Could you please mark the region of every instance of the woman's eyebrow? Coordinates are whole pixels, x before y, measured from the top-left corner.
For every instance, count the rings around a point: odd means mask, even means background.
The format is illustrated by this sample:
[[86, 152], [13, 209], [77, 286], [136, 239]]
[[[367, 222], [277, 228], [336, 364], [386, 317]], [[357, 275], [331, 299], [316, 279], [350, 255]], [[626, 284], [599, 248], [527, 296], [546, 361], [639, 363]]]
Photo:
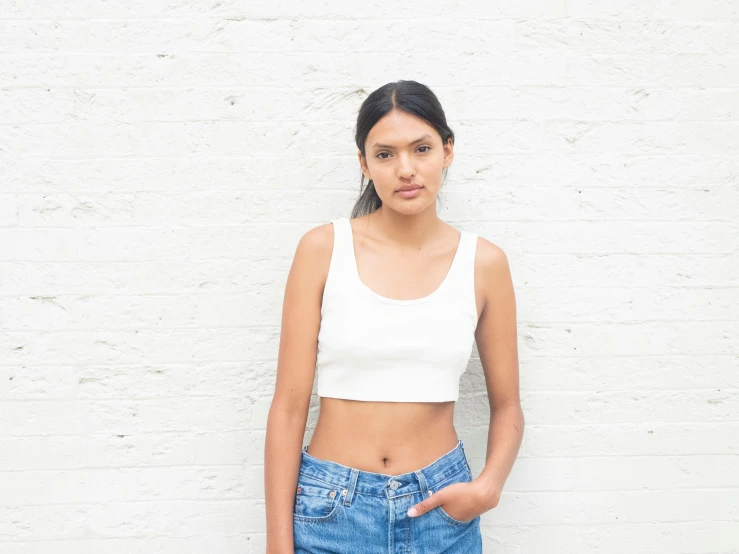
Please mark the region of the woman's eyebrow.
[[[409, 143], [411, 145], [421, 141], [428, 138], [431, 138], [431, 135], [427, 134], [426, 134], [421, 137]], [[389, 145], [376, 143], [373, 146], [373, 148], [381, 147], [382, 148], [391, 148], [389, 149], [396, 148], [392, 145]]]

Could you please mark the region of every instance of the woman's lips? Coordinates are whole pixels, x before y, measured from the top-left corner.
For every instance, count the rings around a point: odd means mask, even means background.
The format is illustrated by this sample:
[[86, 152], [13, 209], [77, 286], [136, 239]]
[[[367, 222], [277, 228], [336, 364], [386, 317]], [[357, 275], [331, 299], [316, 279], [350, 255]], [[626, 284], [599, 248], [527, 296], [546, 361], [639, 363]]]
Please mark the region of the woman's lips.
[[413, 198], [419, 195], [423, 187], [413, 188], [415, 189], [405, 190], [401, 190], [397, 191], [399, 195], [400, 195], [404, 198]]

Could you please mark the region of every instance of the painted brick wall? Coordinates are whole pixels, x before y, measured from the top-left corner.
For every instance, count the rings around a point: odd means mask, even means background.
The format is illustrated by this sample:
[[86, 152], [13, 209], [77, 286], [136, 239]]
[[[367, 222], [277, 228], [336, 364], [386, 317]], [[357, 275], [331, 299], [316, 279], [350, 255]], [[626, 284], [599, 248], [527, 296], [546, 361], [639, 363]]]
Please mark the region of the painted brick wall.
[[[427, 83], [438, 94], [457, 137], [455, 159], [442, 198], [440, 217], [502, 246], [510, 258], [517, 293], [522, 396], [527, 425], [522, 449], [498, 508], [483, 515], [486, 553], [739, 553], [739, 225], [739, 6], [731, 0], [667, 0], [391, 3], [155, 0], [0, 1], [0, 550], [3, 554], [264, 552], [263, 431], [274, 382], [283, 289], [295, 246], [305, 230], [350, 212], [360, 181], [352, 134], [356, 109], [369, 92], [389, 81], [405, 78]], [[464, 380], [455, 420], [476, 474], [482, 468], [489, 410], [476, 351]], [[318, 404], [313, 397], [306, 442], [315, 424]]]

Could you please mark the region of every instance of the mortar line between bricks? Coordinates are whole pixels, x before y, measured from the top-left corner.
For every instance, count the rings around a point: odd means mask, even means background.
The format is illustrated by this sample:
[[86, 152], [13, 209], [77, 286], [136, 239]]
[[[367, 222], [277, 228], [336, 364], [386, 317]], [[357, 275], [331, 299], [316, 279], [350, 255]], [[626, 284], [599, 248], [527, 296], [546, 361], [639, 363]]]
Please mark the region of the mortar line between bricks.
[[[63, 471], [85, 471], [89, 470], [124, 469], [136, 470], [143, 469], [172, 469], [183, 468], [195, 470], [214, 468], [234, 468], [245, 469], [241, 463], [221, 464], [216, 463], [210, 464], [191, 464], [187, 463], [179, 464], [147, 465], [141, 465], [137, 466], [131, 465], [123, 465], [116, 463], [109, 466], [82, 466], [66, 467]], [[48, 467], [50, 468], [12, 469], [0, 469], [0, 474], [4, 474], [34, 472], [42, 473], [59, 471], [59, 467]], [[248, 467], [263, 467], [263, 465], [254, 465]]]
[[[120, 433], [69, 433], [6, 435], [0, 436], [0, 441], [17, 441], [21, 442], [25, 439], [38, 439], [46, 441], [57, 439], [99, 439], [112, 438], [122, 434], [129, 438], [148, 437], [154, 437], [162, 435], [211, 436], [229, 435], [237, 433], [249, 435], [255, 434], [263, 438], [264, 430], [251, 428], [224, 429], [215, 431], [195, 431], [191, 429], [174, 430], [168, 429]], [[551, 456], [528, 454], [528, 458], [553, 458], [558, 459], [581, 458], [617, 458], [622, 459], [626, 457], [655, 457], [676, 456], [680, 457], [699, 456], [737, 456], [739, 452], [730, 451], [723, 451], [714, 453], [663, 453], [641, 454], [627, 454], [619, 453], [608, 456], [602, 454], [594, 455], [555, 455]], [[639, 425], [643, 427], [647, 425], [643, 423], [630, 423], [598, 424], [594, 423], [578, 424], [536, 424], [527, 422], [526, 427], [534, 426], [557, 427], [625, 427], [630, 430]], [[687, 425], [695, 427], [700, 426], [713, 428], [723, 426], [737, 426], [739, 421], [725, 421], [719, 420], [711, 423], [703, 422], [656, 423], [650, 424], [651, 427]]]
[[[531, 495], [571, 495], [587, 493], [622, 493], [633, 496], [641, 496], [674, 491], [685, 492], [692, 492], [696, 491], [711, 492], [739, 490], [739, 488], [727, 487], [717, 487], [708, 489], [614, 489], [560, 489], [521, 491], [504, 491], [501, 495], [516, 497]], [[215, 497], [193, 497], [189, 496], [179, 497], [174, 496], [166, 498], [134, 499], [120, 499], [112, 501], [119, 505], [154, 504], [163, 504], [186, 501], [196, 503], [222, 503], [263, 501], [263, 496]], [[35, 504], [0, 504], [0, 506], [7, 507], [19, 506], [28, 507], [40, 507], [53, 506], [57, 507], [70, 506], [83, 506], [98, 507], [108, 505], [111, 500], [105, 499], [97, 502], [50, 502]], [[657, 523], [672, 522], [671, 520], [646, 520], [642, 523]], [[711, 518], [703, 521], [710, 523], [718, 520]]]
[[[7, 434], [1, 437], [4, 440], [17, 440], [27, 438], [37, 438], [47, 440], [54, 438], [64, 437], [69, 438], [87, 438], [91, 436], [90, 434], [56, 433], [38, 434], [24, 433], [19, 435]], [[727, 420], [720, 418], [715, 420], [704, 420], [705, 426], [718, 426], [725, 423], [734, 425], [739, 424], [739, 420]], [[601, 424], [600, 427], [628, 427], [632, 429], [637, 425], [645, 425], [639, 422], [632, 423], [623, 423]], [[547, 424], [547, 426], [578, 427], [594, 427], [597, 425], [588, 423], [574, 424], [561, 423], [563, 424]], [[112, 437], [116, 435], [135, 436], [139, 436], [143, 433], [132, 431], [120, 432], [116, 433], [109, 433], [103, 436]], [[168, 431], [177, 432], [184, 434], [202, 433], [193, 429], [191, 426], [187, 428], [171, 430]], [[694, 425], [698, 422], [679, 423], [681, 424], [661, 421], [654, 421], [655, 425]], [[163, 428], [149, 431], [147, 433], [153, 435], [159, 435], [169, 430]], [[248, 429], [242, 429], [241, 432], [254, 431], [263, 432], [265, 428], [256, 428], [252, 427]], [[537, 426], [541, 425], [527, 420], [526, 426]], [[619, 453], [612, 456], [618, 458], [623, 458], [625, 454]], [[233, 429], [224, 429], [224, 432], [237, 432]], [[527, 457], [541, 457], [534, 454], [528, 454]]]
[[[91, 292], [87, 288], [85, 293], [65, 292], [58, 292], [50, 294], [41, 294], [37, 292], [0, 294], [0, 299], [18, 299], [27, 297], [33, 300], [44, 300], [51, 296], [55, 298], [68, 298], [72, 299], [84, 296], [86, 300], [92, 297], [97, 298], [175, 298], [179, 299], [184, 296], [231, 296], [235, 295], [250, 296], [254, 294], [252, 290], [192, 290], [185, 288], [177, 292]], [[739, 289], [739, 281], [737, 285], [692, 285], [688, 286], [676, 285], [614, 286], [602, 287], [582, 285], [578, 286], [544, 287], [526, 285], [526, 291], [547, 291], [551, 290], [562, 291], [574, 290], [578, 291], [593, 290], [601, 290], [616, 291], [623, 290], [640, 292], [666, 289], [689, 290], [734, 290]], [[664, 320], [639, 318], [635, 320], [614, 320], [607, 323], [622, 324], [685, 322], [738, 322], [739, 318], [729, 319], [688, 319], [676, 320], [672, 318]], [[583, 324], [603, 324], [603, 320], [547, 320], [518, 318], [518, 324], [534, 325]], [[247, 327], [266, 327], [261, 324]], [[28, 329], [32, 331], [47, 330], [49, 329]], [[233, 326], [215, 327], [218, 328], [233, 328]], [[142, 327], [136, 326], [128, 329], [139, 329]], [[116, 327], [116, 329], [124, 329], [127, 327]], [[149, 328], [161, 328], [159, 327], [145, 327]], [[68, 330], [76, 330], [76, 327]]]
[[[171, 325], [151, 326], [135, 325], [118, 325], [106, 327], [97, 326], [92, 328], [80, 327], [15, 328], [7, 327], [0, 327], [0, 331], [6, 333], [50, 334], [83, 332], [88, 333], [118, 331], [151, 331], [160, 332], [180, 330], [206, 330], [210, 332], [236, 330], [275, 330], [279, 328], [278, 324], [252, 325]], [[572, 326], [596, 326], [601, 327], [605, 324], [611, 326], [645, 326], [655, 324], [668, 324], [672, 326], [683, 324], [696, 324], [739, 323], [739, 319], [685, 319], [671, 318], [663, 320], [641, 318], [634, 320], [614, 320], [606, 322], [602, 320], [573, 320], [561, 321], [519, 320], [516, 326], [525, 327], [548, 328], [552, 330], [556, 330], [565, 325]], [[597, 359], [607, 359], [622, 360], [630, 358], [622, 355], [605, 355], [600, 357], [592, 356]], [[140, 298], [147, 296], [154, 297], [162, 296], [154, 294], [150, 295], [130, 294], [121, 297]], [[577, 359], [585, 356], [558, 356], [550, 355], [550, 357]], [[231, 296], [232, 293], [210, 293], [215, 296]], [[83, 295], [69, 295], [72, 296], [85, 296], [87, 301], [92, 295], [88, 293]], [[701, 353], [693, 356], [704, 356], [712, 354]], [[39, 295], [35, 295], [29, 299], [36, 300]], [[44, 297], [57, 297], [57, 295], [44, 295]], [[533, 354], [529, 359], [540, 358]], [[9, 298], [25, 298], [27, 297], [11, 296]], [[715, 287], [703, 287], [711, 291]], [[188, 293], [179, 296], [190, 296]], [[586, 286], [579, 290], [587, 290]], [[251, 295], [245, 292], [244, 296]]]
[[[100, 189], [87, 189], [51, 191], [47, 190], [30, 191], [0, 192], [0, 197], [7, 196], [29, 196], [33, 197], [44, 196], [85, 194], [103, 196], [126, 196], [136, 194], [155, 194], [163, 196], [180, 196], [185, 193], [198, 194], [210, 194], [239, 192], [241, 194], [254, 192], [266, 196], [288, 192], [348, 192], [344, 185], [331, 187], [291, 188], [267, 189], [260, 188], [246, 189], [242, 187], [226, 188], [203, 188], [181, 189], [174, 191], [170, 189], [128, 189], [121, 191], [108, 191]], [[685, 192], [705, 192], [707, 188], [714, 189], [710, 192], [722, 192], [723, 183], [714, 182], [698, 185], [674, 187], [670, 185], [638, 186], [581, 185], [563, 184], [557, 187], [558, 193], [564, 191], [572, 192], [577, 191], [611, 191], [616, 190], [626, 192], [636, 190], [656, 190], [675, 195]], [[459, 183], [447, 183], [447, 193], [469, 193], [461, 187], [466, 187], [477, 181], [467, 181], [463, 183], [460, 179]], [[525, 184], [527, 190], [538, 191], [552, 191], [552, 185], [524, 183], [517, 184]], [[739, 189], [729, 188], [730, 192], [739, 193]]]
[[[535, 360], [561, 359], [574, 360], [595, 360], [606, 359], [618, 361], [636, 359], [660, 359], [687, 358], [724, 357], [737, 358], [735, 353], [724, 352], [715, 353], [677, 354], [668, 353], [649, 355], [589, 355], [585, 354], [569, 356], [554, 354], [537, 356], [527, 355], [521, 358], [521, 363], [531, 363]], [[156, 366], [191, 366], [195, 363], [199, 365], [206, 364], [213, 365], [236, 364], [243, 364], [248, 362], [269, 363], [276, 363], [276, 357], [263, 358], [259, 357], [249, 357], [248, 359], [220, 360], [200, 360], [195, 362], [187, 361], [171, 361], [157, 362]], [[114, 364], [102, 364], [98, 362], [84, 363], [76, 362], [55, 364], [43, 363], [34, 364], [30, 367], [110, 367], [114, 368], [147, 365], [152, 365], [152, 362], [129, 362]], [[18, 364], [10, 364], [0, 363], [0, 368], [16, 368]], [[480, 357], [471, 357], [469, 361], [480, 362]], [[18, 334], [25, 331], [10, 331]], [[273, 328], [278, 329], [278, 324]], [[203, 329], [200, 325], [197, 329]], [[598, 322], [600, 326], [603, 322]], [[99, 327], [94, 330], [99, 331]]]
[[[271, 90], [285, 91], [285, 85], [245, 85], [236, 83], [221, 85], [203, 84], [181, 85], [127, 85], [104, 87], [93, 85], [82, 87], [67, 86], [69, 87], [42, 85], [21, 85], [2, 88], [0, 92], [5, 92], [10, 90], [32, 88], [43, 92], [47, 89], [62, 90], [68, 89], [83, 92], [89, 90], [123, 90], [130, 89], [175, 90], [187, 89], [202, 90]], [[565, 85], [549, 84], [528, 84], [507, 83], [503, 84], [476, 84], [469, 87], [461, 87], [457, 85], [450, 85], [438, 84], [434, 89], [453, 91], [466, 91], [470, 89], [491, 89], [506, 88], [519, 90], [532, 89], [581, 89], [590, 91], [604, 89], [626, 91], [630, 91], [641, 85], [614, 85], [580, 84]], [[357, 90], [357, 86], [341, 85], [317, 85], [315, 86], [307, 86], [300, 90], [307, 92], [315, 92], [318, 88], [338, 92], [344, 91], [349, 92]], [[700, 87], [700, 94], [706, 94], [713, 91], [731, 91], [739, 89], [739, 85], [735, 86], [728, 86]], [[691, 89], [695, 94], [697, 85], [652, 86], [648, 89], [656, 90]]]
[[[559, 528], [574, 529], [581, 532], [583, 528], [614, 527], [620, 529], [633, 526], [644, 527], [651, 531], [662, 526], [669, 527], [700, 524], [710, 528], [717, 523], [734, 523], [739, 522], [739, 518], [733, 519], [672, 520], [662, 520], [656, 521], [647, 519], [631, 521], [618, 520], [603, 522], [548, 523], [534, 522], [528, 524], [522, 523], [507, 524], [495, 522], [493, 528], [510, 529], [518, 532], [522, 530], [542, 528]], [[203, 533], [192, 535], [183, 535], [160, 532], [152, 535], [132, 534], [124, 535], [90, 536], [86, 534], [74, 537], [62, 536], [57, 538], [35, 539], [16, 538], [12, 540], [0, 540], [0, 545], [8, 544], [14, 546], [33, 544], [72, 542], [84, 542], [86, 545], [93, 542], [101, 542], [128, 540], [151, 539], [158, 541], [165, 539], [203, 539]], [[228, 533], [219, 531], [210, 534], [209, 537], [233, 537], [246, 538], [247, 542], [257, 537], [262, 538], [266, 536], [265, 532]], [[703, 550], [681, 550], [678, 554], [738, 554], [739, 550], [728, 550], [722, 549], [709, 551]], [[482, 523], [484, 529], [490, 528], [486, 523]]]
[[[260, 124], [310, 124], [321, 125], [334, 123], [330, 120], [270, 119], [263, 120], [243, 118], [221, 117], [223, 118], [193, 119], [128, 119], [124, 120], [104, 119], [97, 118], [93, 121], [88, 120], [82, 121], [72, 118], [62, 121], [43, 122], [26, 120], [13, 122], [0, 122], [0, 128], [24, 126], [29, 127], [63, 127], [70, 130], [71, 127], [88, 128], [104, 128], [130, 126], [137, 124], [180, 124], [184, 123], [205, 124], [251, 123]], [[456, 118], [455, 123], [462, 125], [468, 123], [487, 122], [504, 123], [508, 122], [521, 123], [542, 123], [593, 124], [597, 125], [608, 124], [615, 124], [621, 126], [646, 126], [656, 123], [673, 123], [677, 124], [692, 123], [718, 123], [729, 125], [739, 126], [739, 119], [685, 119], [678, 117], [656, 119], [629, 119], [625, 118], [611, 119], [541, 118]]]
[[[237, 57], [253, 54], [272, 54], [285, 58], [297, 57], [306, 54], [347, 54], [344, 50], [305, 50], [301, 49], [285, 50], [278, 48], [267, 50], [205, 50], [171, 49], [165, 44], [149, 46], [142, 50], [134, 51], [117, 50], [92, 52], [77, 50], [38, 50], [32, 49], [0, 50], [0, 54], [21, 58], [25, 56], [94, 57], [147, 57], [159, 59], [168, 56], [211, 56], [231, 55]], [[709, 59], [724, 58], [730, 60], [739, 59], [732, 49], [720, 50], [712, 49], [701, 51], [683, 51], [670, 49], [654, 50], [646, 46], [640, 50], [623, 50], [605, 48], [601, 51], [583, 50], [577, 43], [546, 52], [556, 54], [565, 54], [568, 60], [574, 61], [593, 60], [627, 60], [640, 57], [649, 52], [655, 61], [673, 61], [676, 57], [685, 58]], [[541, 47], [535, 44], [529, 45], [519, 44], [512, 47], [494, 48], [487, 49], [476, 45], [471, 49], [456, 53], [456, 58], [503, 54], [514, 55], [530, 55], [541, 54]], [[354, 55], [368, 55], [387, 54], [386, 50], [368, 50], [353, 50]], [[459, 85], [446, 85], [452, 87]]]
[[[214, 55], [226, 56], [245, 55], [272, 55], [298, 56], [314, 54], [339, 56], [345, 55], [347, 51], [335, 50], [303, 50], [299, 49], [289, 50], [272, 49], [268, 50], [221, 50], [169, 49], [164, 45], [153, 45], [149, 49], [125, 51], [119, 50], [92, 53], [79, 49], [62, 50], [21, 49], [0, 51], [0, 57], [43, 56], [76, 56], [85, 57], [100, 56], [152, 57], [156, 56], [175, 57]], [[593, 58], [640, 58], [646, 55], [669, 57], [699, 56], [732, 59], [736, 57], [732, 49], [693, 50], [668, 47], [660, 50], [647, 47], [641, 49], [627, 50], [618, 49], [618, 53], [614, 54], [614, 50], [589, 51], [583, 56], [579, 43], [546, 52], [562, 54], [564, 58], [576, 61]], [[474, 52], [464, 51], [460, 56], [488, 56], [492, 55], [511, 56], [519, 55], [526, 56], [542, 52], [540, 45], [509, 47], [503, 46], [499, 48], [476, 48]], [[388, 54], [385, 50], [356, 50], [351, 53], [357, 55], [374, 55]]]
[[[561, 256], [609, 258], [619, 256], [648, 257], [652, 259], [657, 256], [700, 258], [725, 258], [727, 253], [708, 253], [699, 251], [693, 252], [665, 253], [603, 252], [592, 253], [540, 252], [533, 252], [525, 251], [516, 256], [523, 258], [533, 256], [550, 257]], [[56, 260], [34, 259], [26, 260], [20, 259], [0, 260], [0, 264], [10, 264], [25, 263], [41, 265], [71, 264], [82, 263], [126, 264], [183, 262], [183, 258], [159, 258], [150, 259], [102, 260], [72, 260], [64, 259]], [[219, 262], [234, 261], [235, 257], [227, 256], [202, 258], [192, 257], [184, 259], [184, 263]], [[286, 256], [279, 256], [252, 258], [239, 258], [249, 263], [260, 261], [266, 262], [283, 261], [288, 262], [293, 259], [291, 254]], [[583, 288], [579, 286], [527, 286], [527, 288], [543, 290], [552, 289]], [[600, 287], [592, 286], [586, 288], [599, 289], [609, 289], [654, 288], [654, 285], [641, 287], [632, 287], [606, 286]], [[659, 288], [692, 288], [687, 285], [666, 285], [660, 284]], [[481, 221], [471, 222], [465, 222], [445, 220], [450, 223], [460, 224], [481, 225]], [[734, 288], [736, 285], [716, 285], [716, 288]], [[699, 285], [698, 288], [711, 287], [715, 285]], [[307, 225], [318, 225], [322, 222], [311, 222]]]
[[[78, 225], [44, 225], [23, 227], [11, 226], [5, 226], [1, 228], [39, 230], [54, 230], [58, 229], [79, 230], [93, 230], [126, 228], [147, 229], [161, 229], [182, 230], [210, 228], [216, 229], [223, 228], [269, 228], [282, 227], [299, 229], [301, 225], [313, 225], [326, 224], [326, 221], [308, 221], [304, 223], [271, 221], [255, 222], [249, 222], [189, 224], [183, 222], [175, 223], [165, 223], [149, 225], [138, 224], [128, 225], [117, 224], [103, 225], [98, 224]], [[604, 226], [623, 223], [636, 224], [641, 227], [650, 227], [667, 226], [675, 224], [693, 224], [697, 223], [710, 224], [717, 223], [730, 226], [739, 227], [739, 222], [733, 219], [723, 220], [701, 220], [693, 219], [671, 220], [655, 220], [645, 221], [641, 219], [605, 219], [601, 218], [588, 219], [572, 219], [546, 220], [547, 226], [556, 223], [566, 224], [575, 223], [597, 223]], [[514, 219], [497, 219], [490, 221], [484, 221], [476, 220], [468, 222], [457, 220], [447, 219], [448, 222], [482, 225], [505, 223], [530, 223], [543, 225], [545, 221], [540, 218], [531, 219], [521, 218]], [[585, 254], [588, 252], [580, 251], [574, 254]], [[734, 253], [734, 249], [727, 253]]]
[[[540, 159], [543, 153], [554, 159], [560, 158], [580, 163], [598, 163], [602, 160], [612, 161], [614, 157], [632, 159], [651, 159], [664, 157], [696, 159], [713, 158], [725, 161], [726, 152], [706, 152], [689, 150], [684, 152], [666, 151], [655, 151], [646, 153], [642, 151], [611, 153], [608, 158], [599, 151], [579, 157], [568, 152], [550, 152], [524, 151], [520, 150], [472, 153], [469, 158], [474, 161], [466, 162], [469, 168], [476, 164], [475, 159], [506, 158], [529, 158]], [[14, 164], [27, 161], [70, 162], [90, 162], [158, 160], [180, 159], [185, 162], [217, 160], [232, 161], [285, 161], [286, 155], [277, 156], [261, 155], [257, 156], [235, 153], [231, 155], [218, 155], [211, 153], [186, 152], [175, 154], [134, 154], [113, 156], [103, 154], [84, 157], [67, 157], [39, 156], [19, 158]], [[304, 161], [309, 159], [313, 161], [342, 160], [357, 162], [356, 154], [350, 154], [347, 147], [347, 153], [325, 154], [318, 154], [314, 156], [294, 156], [289, 159]], [[633, 185], [634, 190], [642, 185]], [[352, 166], [352, 170], [360, 168]]]
[[[84, 22], [160, 22], [164, 21], [181, 22], [192, 22], [197, 20], [240, 22], [248, 21], [269, 22], [290, 22], [299, 23], [304, 21], [356, 23], [358, 17], [331, 17], [302, 15], [298, 17], [292, 17], [227, 14], [206, 16], [199, 12], [194, 12], [183, 17], [161, 17], [154, 15], [147, 17], [121, 17], [115, 18], [77, 17], [31, 18], [20, 17], [10, 18], [0, 18], [0, 22], [69, 22], [73, 21]], [[718, 17], [714, 19], [697, 18], [663, 17], [655, 16], [634, 18], [619, 16], [604, 16], [598, 17], [567, 15], [554, 17], [540, 16], [525, 17], [525, 21], [573, 23], [580, 22], [613, 23], [676, 23], [688, 26], [695, 23], [720, 24], [739, 22], [739, 17]], [[404, 22], [436, 22], [449, 20], [450, 12], [443, 12], [438, 15], [419, 18], [411, 15], [407, 17], [388, 17], [376, 18], [361, 16], [362, 21], [375, 21], [382, 24], [387, 21]], [[500, 15], [499, 17], [487, 17], [471, 14], [467, 16], [453, 17], [454, 22], [505, 22], [520, 23], [522, 17]]]
[[[0, 263], [16, 264], [20, 263], [37, 264], [102, 264], [125, 263], [137, 264], [148, 263], [164, 263], [181, 264], [185, 262], [190, 263], [194, 261], [209, 262], [223, 260], [237, 262], [236, 257], [218, 258], [172, 258], [152, 257], [150, 258], [118, 259], [91, 259], [57, 260], [39, 259], [0, 259]], [[617, 252], [608, 253], [598, 252], [559, 252], [559, 256], [590, 257], [600, 257], [616, 255], [637, 255], [646, 257], [663, 256], [685, 257], [697, 254], [693, 252], [678, 251], [674, 252]], [[734, 255], [735, 251], [714, 252], [706, 257], [727, 258]], [[547, 252], [534, 252], [528, 251], [528, 255], [545, 255]], [[691, 288], [676, 285], [672, 288], [681, 289]], [[253, 262], [258, 260], [239, 258], [247, 262]], [[598, 287], [608, 289], [612, 287]]]
[[[625, 427], [632, 431], [636, 427], [642, 428], [649, 427], [655, 427], [655, 428], [668, 426], [672, 427], [685, 425], [696, 426], [705, 426], [712, 427], [724, 425], [734, 426], [739, 424], [739, 420], [716, 420], [711, 422], [703, 421], [660, 422], [656, 421], [652, 422], [618, 423], [592, 423], [588, 422], [582, 423], [526, 423], [526, 428], [533, 427], [591, 427], [602, 428]], [[621, 454], [614, 454], [614, 456], [621, 456]], [[557, 457], [566, 457], [564, 456], [554, 456]]]
[[[165, 223], [157, 224], [133, 224], [129, 225], [117, 224], [104, 225], [96, 224], [86, 225], [82, 224], [49, 226], [21, 225], [0, 225], [0, 229], [17, 230], [39, 230], [62, 229], [73, 231], [116, 229], [158, 229], [162, 228], [173, 229], [189, 229], [230, 228], [234, 227], [245, 228], [262, 225], [258, 223], [234, 223], [188, 224], [178, 222], [169, 224]], [[651, 225], [683, 223], [696, 224], [725, 224], [739, 227], [735, 218], [725, 219], [712, 219], [706, 220], [690, 218], [682, 219], [675, 219], [653, 220], [645, 223], [642, 219], [606, 219], [548, 219], [546, 225], [575, 223], [607, 225], [613, 223], [630, 223], [635, 224], [639, 223]], [[543, 223], [543, 219], [505, 219], [501, 218], [495, 220], [494, 224], [513, 223]], [[286, 190], [275, 191], [275, 197], [279, 198]], [[178, 199], [182, 199], [182, 194], [177, 194]]]
[[[174, 85], [168, 86], [136, 85], [124, 85], [105, 87], [84, 84], [77, 86], [47, 85], [13, 85], [9, 83], [0, 81], [0, 91], [23, 90], [36, 90], [49, 92], [53, 90], [67, 90], [71, 91], [102, 90], [118, 91], [127, 90], [166, 89], [178, 90], [187, 89], [213, 89], [236, 90], [240, 88], [252, 88], [247, 85], [230, 84], [225, 82], [221, 85]], [[575, 88], [589, 89], [608, 88], [624, 89], [625, 87], [615, 85], [611, 86], [607, 85], [601, 87], [593, 85], [533, 85], [529, 84], [521, 85], [512, 82], [498, 85], [476, 85], [472, 87], [477, 89], [492, 88], [504, 88], [515, 89], [522, 88], [561, 89], [565, 91]], [[704, 87], [699, 83], [688, 85], [668, 85], [660, 86], [653, 84], [645, 84], [636, 81], [629, 89], [638, 88], [668, 92], [676, 90], [694, 92], [698, 86], [702, 91], [725, 90], [735, 90], [739, 87], [722, 86]], [[307, 90], [326, 89], [336, 90], [336, 86], [330, 83], [317, 83], [313, 86], [305, 88]], [[260, 87], [265, 89], [276, 90], [285, 90], [285, 85], [270, 87]], [[441, 89], [445, 87], [434, 87], [434, 90]]]
[[[681, 453], [677, 452], [669, 453], [627, 454], [617, 454], [609, 455], [599, 454], [595, 455], [591, 454], [545, 455], [528, 455], [526, 458], [556, 460], [568, 460], [573, 458], [582, 459], [612, 459], [637, 458], [681, 458], [704, 457], [739, 457], [739, 452], [719, 451], [721, 452], [697, 453]], [[111, 438], [115, 435], [111, 433], [106, 435], [90, 434], [81, 434], [77, 435], [67, 434], [41, 435], [24, 435], [0, 437], [0, 441], [23, 442], [25, 438], [46, 440], [89, 438], [100, 439]], [[184, 430], [175, 432], [167, 430], [131, 433], [126, 434], [126, 438], [143, 438], [174, 434], [192, 436], [193, 432]], [[128, 466], [112, 462], [112, 467], [132, 468], [151, 467], [169, 467], [173, 464], [157, 465], [142, 465]], [[199, 432], [195, 435], [226, 435], [234, 433], [233, 431], [215, 431], [207, 433]], [[42, 468], [38, 471], [50, 471], [55, 470], [56, 466], [45, 469]], [[187, 464], [176, 464], [172, 467], [179, 467]], [[110, 466], [94, 466], [92, 467], [105, 468]], [[20, 471], [18, 470], [1, 470], [5, 471]], [[236, 464], [222, 464], [231, 466]]]
[[[7, 404], [40, 403], [77, 403], [106, 401], [111, 402], [144, 402], [156, 400], [170, 400], [179, 398], [191, 400], [210, 399], [239, 400], [245, 400], [244, 395], [204, 394], [197, 395], [181, 394], [171, 394], [173, 395], [151, 396], [86, 396], [39, 398], [28, 396], [23, 398], [11, 397], [0, 398], [0, 402]], [[713, 392], [730, 393], [739, 391], [739, 388], [729, 387], [694, 387], [682, 389], [649, 388], [629, 389], [608, 389], [595, 393], [591, 391], [553, 390], [528, 390], [522, 394], [527, 399], [541, 394], [554, 395], [568, 395], [579, 396], [588, 395], [601, 397], [605, 395], [650, 392], [669, 393], [680, 393]]]
[[[94, 57], [146, 57], [154, 59], [154, 57], [217, 56], [256, 55], [281, 55], [294, 57], [313, 54], [326, 55], [338, 55], [346, 53], [340, 50], [281, 50], [277, 49], [263, 50], [250, 49], [246, 51], [232, 50], [221, 50], [169, 49], [164, 45], [160, 48], [153, 44], [151, 48], [127, 51], [117, 50], [91, 53], [83, 50], [18, 49], [0, 51], [0, 57], [18, 57], [29, 56], [42, 57], [63, 56]], [[624, 59], [641, 57], [647, 54], [660, 57], [704, 57], [734, 59], [733, 50], [729, 49], [707, 51], [703, 50], [673, 49], [654, 50], [647, 47], [631, 50], [620, 50], [615, 55], [613, 50], [590, 51], [583, 56], [580, 49], [575, 44], [551, 51], [561, 54], [568, 59], [577, 61], [585, 59], [611, 58]], [[498, 48], [476, 48], [472, 54], [478, 56], [501, 55], [524, 56], [533, 55], [539, 51], [536, 46], [520, 46], [513, 48], [502, 46]], [[381, 50], [356, 50], [354, 55], [377, 55], [387, 53]]]

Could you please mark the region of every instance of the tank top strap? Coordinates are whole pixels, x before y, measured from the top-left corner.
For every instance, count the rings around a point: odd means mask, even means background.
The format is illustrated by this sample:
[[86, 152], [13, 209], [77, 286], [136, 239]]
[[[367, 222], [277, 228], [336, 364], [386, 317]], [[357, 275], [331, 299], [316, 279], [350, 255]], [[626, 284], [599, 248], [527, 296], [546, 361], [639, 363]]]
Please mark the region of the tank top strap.
[[477, 311], [474, 286], [475, 261], [478, 235], [470, 231], [464, 230], [460, 230], [461, 235], [457, 253], [453, 262], [453, 265], [447, 278], [449, 282], [446, 285], [446, 293], [453, 295], [463, 304], [469, 307], [476, 320], [477, 318]]
[[331, 258], [330, 274], [339, 278], [343, 286], [348, 286], [352, 281], [354, 269], [351, 264], [353, 263], [353, 240], [350, 220], [345, 217], [340, 217], [330, 221], [333, 223], [334, 239], [333, 250]]

